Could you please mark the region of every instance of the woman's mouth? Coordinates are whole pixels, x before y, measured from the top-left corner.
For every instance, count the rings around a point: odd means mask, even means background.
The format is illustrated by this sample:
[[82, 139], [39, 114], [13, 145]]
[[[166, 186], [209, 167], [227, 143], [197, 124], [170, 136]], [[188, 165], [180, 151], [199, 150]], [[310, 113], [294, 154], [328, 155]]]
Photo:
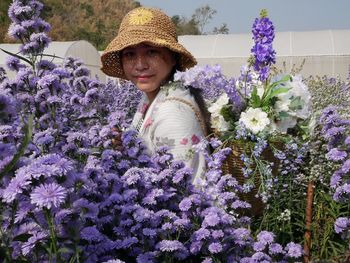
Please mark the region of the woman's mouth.
[[139, 75], [141, 76], [137, 76], [138, 81], [146, 81], [151, 78], [151, 75]]

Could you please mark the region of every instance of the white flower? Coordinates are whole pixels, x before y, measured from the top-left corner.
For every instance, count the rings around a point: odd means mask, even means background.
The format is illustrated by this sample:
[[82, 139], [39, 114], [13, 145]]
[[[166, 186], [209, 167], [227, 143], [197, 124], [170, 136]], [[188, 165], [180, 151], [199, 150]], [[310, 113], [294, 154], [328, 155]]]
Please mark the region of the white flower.
[[298, 118], [305, 119], [309, 117], [311, 113], [310, 109], [310, 105], [311, 95], [309, 91], [307, 86], [303, 82], [301, 76], [292, 76], [292, 81], [287, 82], [286, 85], [291, 88], [287, 92], [277, 95], [278, 100], [275, 105], [276, 105], [275, 111], [279, 112], [283, 111], [288, 113], [289, 115], [294, 116]]
[[276, 130], [281, 133], [286, 134], [288, 129], [291, 128], [293, 128], [297, 123], [297, 118], [293, 116], [287, 116], [289, 117], [285, 117], [278, 121], [275, 121], [273, 126], [274, 130]]
[[220, 131], [227, 131], [229, 128], [229, 123], [225, 121], [225, 120], [222, 115], [212, 115], [211, 118], [211, 124], [212, 128], [217, 130]]
[[262, 109], [260, 108], [249, 108], [246, 112], [242, 112], [239, 121], [244, 124], [246, 128], [250, 130], [255, 134], [265, 129], [270, 123], [270, 121], [266, 112], [262, 111]]
[[223, 93], [208, 109], [208, 110], [213, 116], [217, 116], [221, 115], [220, 112], [223, 106], [227, 105], [229, 102], [229, 98], [226, 93]]

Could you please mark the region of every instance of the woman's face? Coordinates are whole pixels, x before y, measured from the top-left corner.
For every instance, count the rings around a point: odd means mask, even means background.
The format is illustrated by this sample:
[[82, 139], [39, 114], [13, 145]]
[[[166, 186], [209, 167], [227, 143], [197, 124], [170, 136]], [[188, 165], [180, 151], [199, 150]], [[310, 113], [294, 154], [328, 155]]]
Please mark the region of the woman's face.
[[141, 91], [145, 92], [149, 99], [152, 101], [157, 94], [161, 85], [166, 81], [167, 81], [176, 63], [173, 53], [168, 48], [152, 46], [144, 43], [143, 43], [125, 48], [121, 53], [121, 57], [124, 73], [127, 79], [133, 82]]

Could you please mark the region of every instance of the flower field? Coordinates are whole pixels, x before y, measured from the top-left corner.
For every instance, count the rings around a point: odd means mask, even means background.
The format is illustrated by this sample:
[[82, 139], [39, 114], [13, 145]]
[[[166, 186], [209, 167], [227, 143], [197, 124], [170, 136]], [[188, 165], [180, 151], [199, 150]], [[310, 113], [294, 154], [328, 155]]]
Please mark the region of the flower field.
[[[274, 27], [264, 10], [254, 22], [252, 31], [254, 42], [250, 59], [238, 78], [228, 78], [221, 73], [220, 66], [197, 66], [185, 72], [176, 72], [175, 79], [202, 91], [211, 114], [212, 134], [198, 143], [192, 151], [203, 151], [207, 161], [206, 179], [201, 188], [193, 186], [190, 182], [192, 171], [172, 156], [167, 147], [160, 147], [154, 156], [149, 155], [142, 141], [129, 126], [142, 94], [129, 82], [105, 83], [91, 76], [83, 61], [69, 57], [59, 66], [52, 63], [52, 57], [44, 53], [51, 40], [47, 35], [51, 26], [39, 17], [44, 4], [36, 0], [14, 0], [8, 12], [12, 22], [8, 34], [23, 44], [17, 54], [8, 53], [7, 69], [16, 72], [15, 79], [9, 79], [4, 69], [0, 68], [0, 262], [264, 262], [347, 262], [350, 257], [350, 81], [316, 76], [304, 78], [299, 71], [283, 72], [275, 68]], [[223, 169], [237, 145], [241, 145], [236, 160], [243, 166], [237, 171]], [[112, 129], [117, 126], [121, 129], [122, 149], [113, 148], [112, 139], [119, 134]], [[247, 197], [251, 192], [262, 205], [260, 209], [253, 213], [254, 204]], [[266, 158], [267, 150], [273, 159]]]

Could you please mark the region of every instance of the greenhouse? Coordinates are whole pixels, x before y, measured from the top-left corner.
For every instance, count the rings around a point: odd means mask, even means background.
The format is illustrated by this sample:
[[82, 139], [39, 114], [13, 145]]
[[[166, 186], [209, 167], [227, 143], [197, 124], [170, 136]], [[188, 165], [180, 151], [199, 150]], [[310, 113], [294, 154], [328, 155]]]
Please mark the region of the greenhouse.
[[[101, 80], [105, 78], [105, 76], [100, 70], [100, 57], [99, 53], [95, 47], [89, 42], [84, 40], [79, 41], [55, 42], [51, 42], [49, 46], [45, 49], [44, 54], [57, 57], [45, 57], [49, 60], [58, 65], [62, 64], [63, 58], [72, 57], [78, 58], [82, 60], [91, 72], [91, 76], [98, 76]], [[19, 52], [20, 44], [0, 44], [0, 48], [15, 54]], [[5, 60], [9, 55], [4, 52], [0, 51], [0, 66], [5, 68]], [[9, 77], [13, 76], [13, 72], [8, 71]]]
[[[305, 61], [301, 74], [304, 76], [315, 75], [326, 75], [334, 77], [338, 75], [343, 78], [347, 78], [349, 70], [350, 60], [350, 30], [326, 30], [322, 31], [286, 32], [276, 32], [273, 46], [276, 52], [277, 61], [276, 66], [281, 69], [285, 63], [287, 72], [294, 66], [298, 67]], [[209, 64], [210, 65], [218, 64], [222, 66], [223, 73], [230, 77], [238, 76], [242, 65], [246, 64], [253, 42], [251, 34], [229, 34], [227, 35], [209, 35], [187, 36], [180, 36], [179, 40], [185, 47], [189, 49], [201, 65]]]

